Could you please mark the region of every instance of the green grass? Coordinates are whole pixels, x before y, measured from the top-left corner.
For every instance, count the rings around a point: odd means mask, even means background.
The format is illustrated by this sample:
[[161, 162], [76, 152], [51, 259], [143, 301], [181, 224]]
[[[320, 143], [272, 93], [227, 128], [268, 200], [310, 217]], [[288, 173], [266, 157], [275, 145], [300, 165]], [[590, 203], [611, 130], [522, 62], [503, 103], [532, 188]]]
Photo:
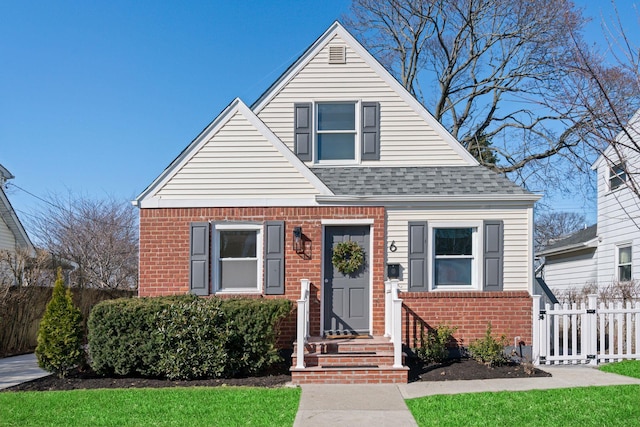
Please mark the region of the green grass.
[[601, 366], [600, 369], [605, 372], [613, 373], [627, 376], [636, 378], [640, 378], [640, 360], [626, 360], [628, 361], [623, 361], [609, 364]]
[[439, 395], [407, 400], [407, 405], [420, 426], [543, 426], [547, 427], [558, 426], [640, 426], [640, 385], [628, 385], [626, 386], [593, 387], [566, 389], [540, 390], [521, 392], [478, 393], [454, 395]]
[[10, 392], [0, 393], [0, 426], [208, 426], [292, 426], [300, 400], [300, 390], [296, 388], [263, 389], [259, 388], [220, 387], [216, 388], [111, 389], [40, 392]]

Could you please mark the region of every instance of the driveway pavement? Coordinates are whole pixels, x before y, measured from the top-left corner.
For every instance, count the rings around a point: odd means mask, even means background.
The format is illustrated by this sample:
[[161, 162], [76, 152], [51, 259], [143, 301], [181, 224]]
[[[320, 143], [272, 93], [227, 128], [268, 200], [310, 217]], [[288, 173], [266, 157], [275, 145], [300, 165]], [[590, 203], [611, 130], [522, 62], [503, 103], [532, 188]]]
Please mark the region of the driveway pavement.
[[45, 376], [49, 375], [50, 373], [43, 370], [38, 367], [36, 357], [34, 353], [24, 355], [16, 356], [0, 359], [0, 389], [6, 388], [25, 382]]

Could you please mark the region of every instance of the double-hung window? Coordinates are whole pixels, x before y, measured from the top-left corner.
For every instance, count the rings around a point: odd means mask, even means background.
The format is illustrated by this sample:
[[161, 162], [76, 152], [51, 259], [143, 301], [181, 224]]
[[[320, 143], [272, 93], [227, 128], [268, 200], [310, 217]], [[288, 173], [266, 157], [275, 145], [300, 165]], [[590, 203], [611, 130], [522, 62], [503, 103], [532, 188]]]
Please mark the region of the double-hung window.
[[317, 103], [316, 108], [317, 114], [316, 118], [317, 158], [318, 162], [327, 161], [345, 160], [355, 161], [357, 150], [356, 103], [352, 102], [341, 102], [339, 103]]
[[625, 168], [625, 163], [620, 163], [611, 167], [609, 171], [609, 180], [610, 190], [612, 191], [620, 187], [626, 182], [627, 178], [627, 174]]
[[477, 253], [476, 244], [476, 228], [471, 227], [453, 228], [439, 228], [433, 228], [433, 276], [434, 280], [433, 285], [433, 289], [452, 287], [473, 287], [477, 281], [475, 277]]
[[216, 292], [259, 292], [261, 288], [262, 262], [262, 248], [261, 225], [226, 224], [216, 226], [215, 262], [217, 263], [217, 273], [214, 278]]
[[632, 276], [632, 246], [618, 246], [617, 267], [617, 279], [620, 281], [630, 281]]

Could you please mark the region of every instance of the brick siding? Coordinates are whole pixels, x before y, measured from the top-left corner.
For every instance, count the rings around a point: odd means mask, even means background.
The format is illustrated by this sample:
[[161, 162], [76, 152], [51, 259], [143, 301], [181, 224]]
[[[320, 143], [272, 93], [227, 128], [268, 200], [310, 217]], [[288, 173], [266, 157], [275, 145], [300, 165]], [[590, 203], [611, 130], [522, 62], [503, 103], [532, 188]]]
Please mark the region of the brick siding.
[[454, 336], [459, 345], [467, 346], [472, 341], [483, 337], [486, 331], [488, 322], [492, 323], [492, 335], [498, 337], [503, 334], [507, 337], [509, 344], [513, 345], [513, 339], [519, 335], [526, 345], [530, 345], [532, 338], [532, 299], [527, 291], [484, 292], [476, 291], [467, 292], [448, 292], [400, 293], [403, 300], [403, 341], [411, 347], [415, 347], [420, 338], [421, 330], [436, 327], [441, 324], [458, 328]]

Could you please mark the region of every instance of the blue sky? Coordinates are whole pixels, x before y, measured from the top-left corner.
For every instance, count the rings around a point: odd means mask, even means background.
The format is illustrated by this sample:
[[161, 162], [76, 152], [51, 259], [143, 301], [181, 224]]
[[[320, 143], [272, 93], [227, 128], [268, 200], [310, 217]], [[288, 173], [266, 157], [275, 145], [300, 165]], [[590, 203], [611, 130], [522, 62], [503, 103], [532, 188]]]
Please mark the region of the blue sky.
[[[249, 105], [335, 20], [348, 13], [350, 0], [191, 1], [187, 2], [110, 0], [106, 1], [8, 1], [0, 4], [0, 162], [16, 176], [12, 183], [38, 196], [69, 191], [97, 197], [135, 198], [229, 102], [239, 96]], [[8, 195], [19, 216], [26, 217], [38, 209], [38, 199], [13, 187]], [[593, 2], [585, 10], [598, 22], [600, 9], [609, 2]], [[618, 2], [619, 7], [629, 9], [631, 1]], [[581, 209], [572, 201], [568, 208]]]

